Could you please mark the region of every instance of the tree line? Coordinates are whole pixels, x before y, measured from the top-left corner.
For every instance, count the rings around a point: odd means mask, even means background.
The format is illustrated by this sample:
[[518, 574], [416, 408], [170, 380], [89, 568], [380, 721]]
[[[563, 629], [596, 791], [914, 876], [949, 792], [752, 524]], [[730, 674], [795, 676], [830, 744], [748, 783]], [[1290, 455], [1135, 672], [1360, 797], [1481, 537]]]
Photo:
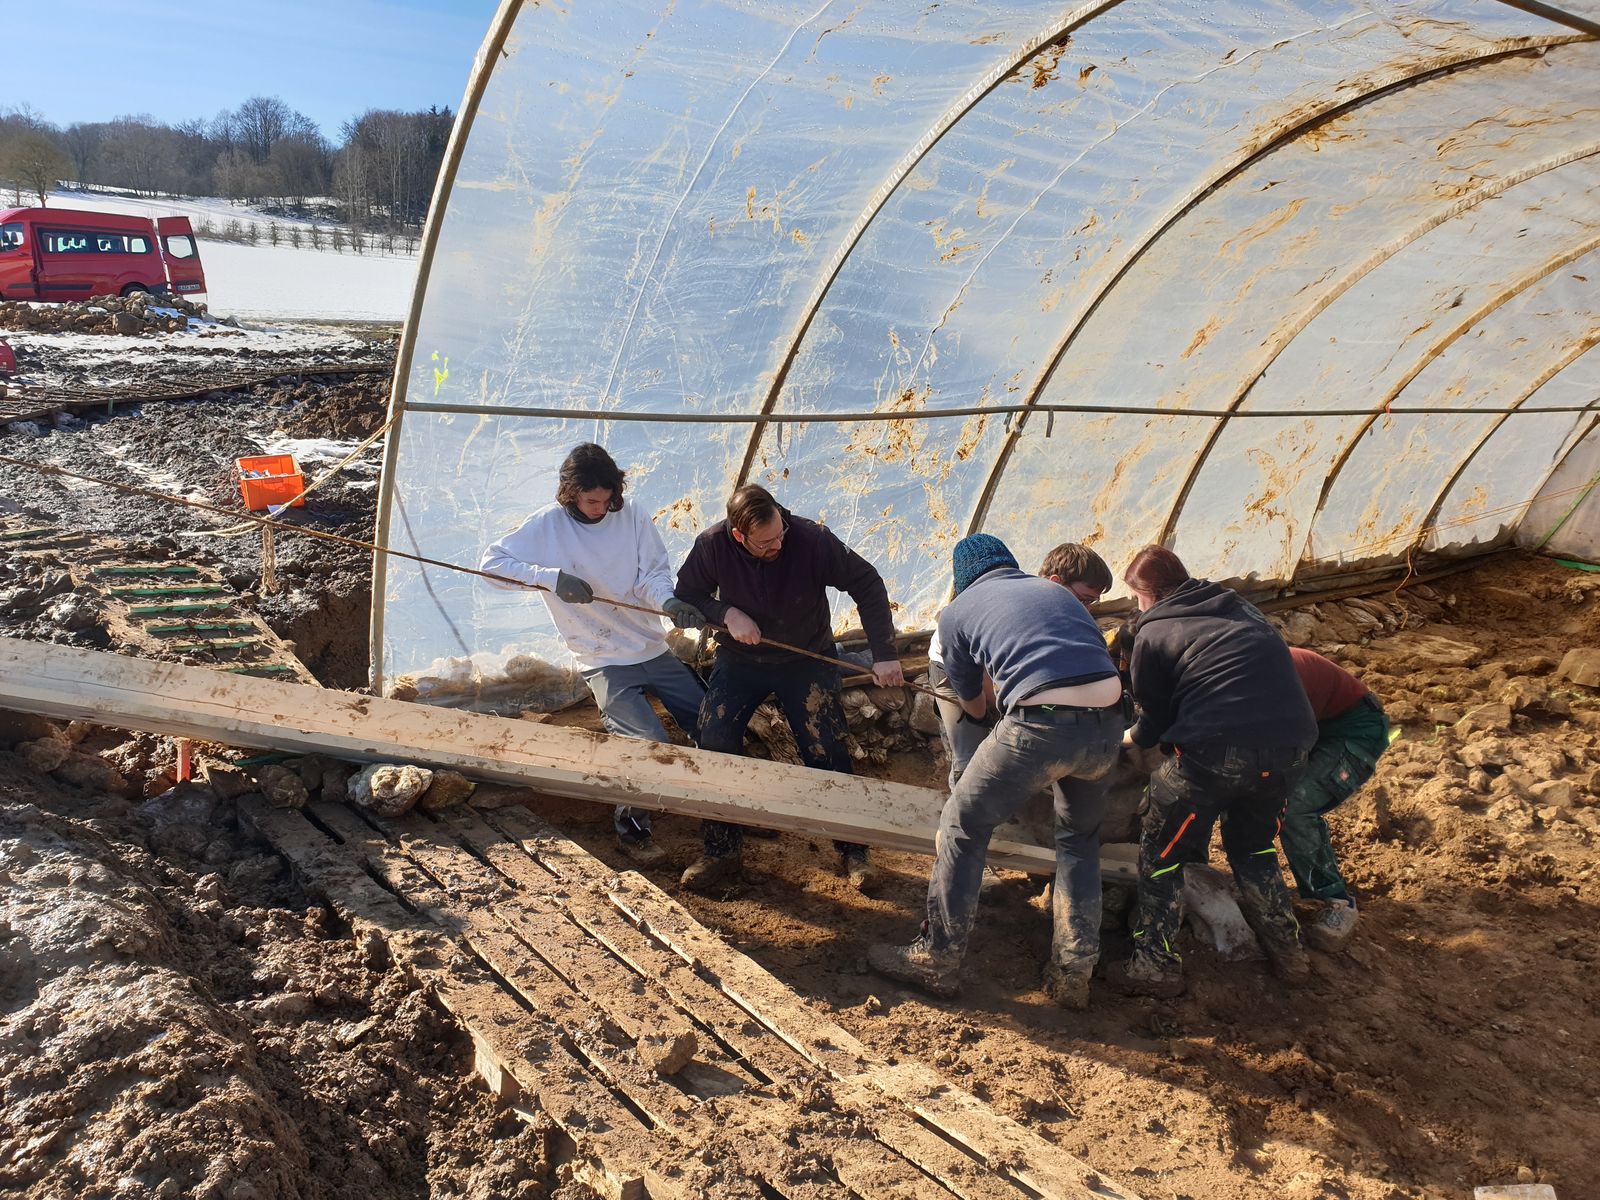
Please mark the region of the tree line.
[[167, 125], [144, 114], [57, 127], [26, 107], [0, 114], [0, 186], [18, 206], [39, 202], [62, 181], [124, 189], [143, 195], [213, 195], [251, 204], [270, 213], [341, 221], [357, 229], [405, 234], [421, 230], [454, 117], [449, 107], [407, 112], [372, 109], [343, 123], [340, 145], [330, 143], [311, 120], [276, 97], [257, 97], [213, 117]]

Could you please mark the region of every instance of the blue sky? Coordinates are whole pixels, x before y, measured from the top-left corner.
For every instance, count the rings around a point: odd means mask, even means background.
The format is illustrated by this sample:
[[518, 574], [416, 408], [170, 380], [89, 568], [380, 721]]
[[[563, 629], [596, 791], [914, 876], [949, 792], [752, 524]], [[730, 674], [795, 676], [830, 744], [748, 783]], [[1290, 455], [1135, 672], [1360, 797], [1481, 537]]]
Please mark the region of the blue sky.
[[498, 0], [218, 0], [196, 5], [129, 5], [126, 0], [59, 0], [45, 4], [8, 3], [0, 29], [8, 52], [0, 86], [0, 110], [26, 105], [57, 126], [143, 112], [167, 123], [213, 115], [254, 95], [275, 95], [316, 121], [329, 138], [338, 143], [340, 123], [370, 108], [413, 110], [438, 105], [458, 109], [475, 55], [498, 7]]

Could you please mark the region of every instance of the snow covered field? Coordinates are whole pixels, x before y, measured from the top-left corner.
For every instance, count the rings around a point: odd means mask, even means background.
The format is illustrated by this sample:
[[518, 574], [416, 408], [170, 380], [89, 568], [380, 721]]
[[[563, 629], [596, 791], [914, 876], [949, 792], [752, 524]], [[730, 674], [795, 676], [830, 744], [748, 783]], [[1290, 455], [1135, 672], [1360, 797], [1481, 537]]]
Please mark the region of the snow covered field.
[[[200, 244], [209, 290], [205, 301], [217, 316], [235, 315], [248, 320], [314, 319], [403, 322], [416, 280], [417, 255], [354, 254], [261, 244], [256, 246], [204, 241]], [[311, 222], [276, 219], [218, 198], [188, 197], [150, 200], [90, 192], [64, 191], [51, 194], [50, 206], [150, 216], [186, 215], [197, 225], [204, 219], [221, 228], [230, 221], [257, 225], [264, 231], [271, 220], [285, 229], [292, 225], [308, 228]]]

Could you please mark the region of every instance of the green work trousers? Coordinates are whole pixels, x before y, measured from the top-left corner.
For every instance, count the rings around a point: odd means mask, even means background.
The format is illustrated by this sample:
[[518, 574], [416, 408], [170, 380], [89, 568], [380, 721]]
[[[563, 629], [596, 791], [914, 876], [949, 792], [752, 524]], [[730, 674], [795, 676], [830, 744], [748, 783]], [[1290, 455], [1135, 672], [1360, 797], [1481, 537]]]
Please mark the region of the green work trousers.
[[1378, 701], [1368, 694], [1346, 713], [1319, 723], [1319, 737], [1309, 756], [1307, 766], [1290, 794], [1280, 834], [1283, 849], [1302, 898], [1324, 901], [1351, 899], [1338, 862], [1324, 815], [1356, 793], [1374, 773], [1377, 761], [1389, 743], [1389, 723]]

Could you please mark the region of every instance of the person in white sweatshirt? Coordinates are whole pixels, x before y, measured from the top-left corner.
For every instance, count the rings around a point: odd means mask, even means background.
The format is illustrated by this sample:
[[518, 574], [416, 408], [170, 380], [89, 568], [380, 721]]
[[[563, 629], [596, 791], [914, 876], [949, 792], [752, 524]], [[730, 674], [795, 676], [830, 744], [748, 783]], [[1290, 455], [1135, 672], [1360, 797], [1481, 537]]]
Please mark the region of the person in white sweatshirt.
[[[653, 693], [684, 732], [694, 737], [704, 685], [667, 647], [661, 618], [593, 601], [597, 595], [665, 611], [678, 628], [703, 628], [706, 619], [696, 607], [676, 598], [665, 547], [647, 512], [624, 502], [624, 472], [601, 446], [586, 442], [572, 449], [560, 468], [555, 502], [536, 511], [514, 532], [487, 548], [479, 566], [483, 571], [547, 589], [540, 594], [598, 704], [605, 727], [612, 734], [662, 742], [671, 740], [647, 698]], [[638, 865], [654, 865], [666, 857], [652, 839], [649, 812], [618, 805], [613, 821], [620, 846]], [[491, 585], [514, 591], [516, 584], [490, 580]]]

